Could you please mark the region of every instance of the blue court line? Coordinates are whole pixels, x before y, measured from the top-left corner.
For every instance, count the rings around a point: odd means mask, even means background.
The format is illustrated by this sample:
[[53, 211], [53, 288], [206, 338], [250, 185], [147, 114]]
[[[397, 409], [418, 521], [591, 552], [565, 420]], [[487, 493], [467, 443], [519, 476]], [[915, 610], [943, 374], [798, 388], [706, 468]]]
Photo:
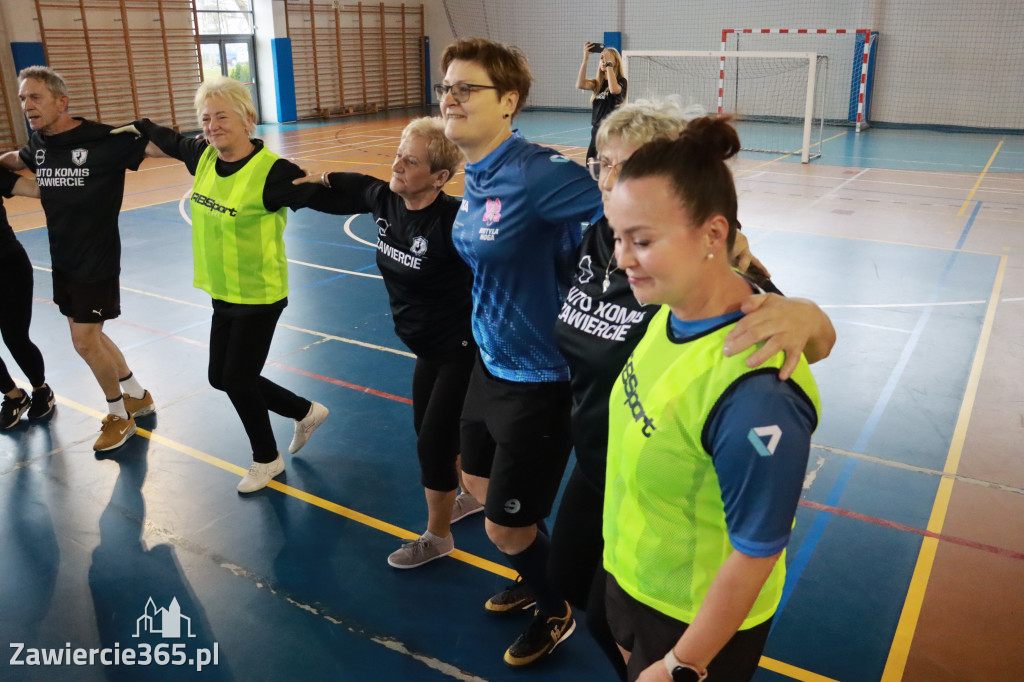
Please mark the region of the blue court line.
[[[45, 369], [47, 377], [55, 376], [72, 369], [79, 368], [84, 365], [89, 367], [82, 358], [77, 361], [54, 370], [49, 368]], [[165, 339], [166, 337], [164, 332], [156, 332], [158, 336], [124, 347], [119, 347], [123, 353]], [[169, 335], [177, 335], [181, 332], [206, 324], [210, 324], [210, 319], [205, 319], [199, 322], [187, 325], [176, 330], [166, 333]], [[106, 322], [116, 322], [118, 318], [111, 319]], [[139, 328], [133, 325], [133, 328]]]
[[[857, 440], [850, 450], [863, 454], [884, 413], [934, 310], [934, 305], [925, 308], [907, 342]], [[786, 580], [776, 613], [782, 613], [809, 562], [833, 515], [822, 512], [818, 512], [812, 525], [787, 569]], [[857, 466], [858, 460], [848, 458], [827, 496], [825, 504], [839, 507], [839, 501]], [[959, 255], [953, 251], [929, 298], [929, 303], [936, 302], [948, 276]]]
[[982, 202], [978, 201], [973, 211], [964, 228], [959, 240], [956, 245], [955, 249], [961, 249], [966, 239], [981, 208]]

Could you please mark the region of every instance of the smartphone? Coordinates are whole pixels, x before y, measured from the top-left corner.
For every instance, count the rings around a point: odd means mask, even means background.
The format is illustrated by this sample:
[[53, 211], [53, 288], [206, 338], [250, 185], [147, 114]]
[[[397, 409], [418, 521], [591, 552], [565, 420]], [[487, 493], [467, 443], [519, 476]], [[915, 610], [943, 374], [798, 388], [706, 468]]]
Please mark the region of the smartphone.
[[592, 43], [589, 49], [589, 53], [599, 53], [603, 52], [604, 48], [604, 43]]

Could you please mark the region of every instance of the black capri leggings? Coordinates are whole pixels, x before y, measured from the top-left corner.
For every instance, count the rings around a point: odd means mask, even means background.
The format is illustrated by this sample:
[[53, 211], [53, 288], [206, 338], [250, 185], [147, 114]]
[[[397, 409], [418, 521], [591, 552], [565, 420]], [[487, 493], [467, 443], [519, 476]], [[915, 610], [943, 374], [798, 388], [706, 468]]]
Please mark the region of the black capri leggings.
[[605, 591], [606, 573], [603, 567], [603, 553], [604, 545], [602, 533], [604, 493], [590, 482], [577, 464], [574, 468], [566, 485], [552, 531], [548, 570], [551, 583], [557, 586], [574, 607], [585, 611], [588, 630], [621, 680], [626, 680], [626, 666], [607, 623]]
[[460, 446], [460, 417], [477, 350], [474, 344], [466, 348], [429, 357], [417, 357], [413, 377], [412, 393], [413, 397], [414, 426], [417, 437], [417, 451], [421, 472], [421, 484], [428, 489], [443, 492], [455, 490], [458, 486], [456, 460]]
[[254, 462], [272, 462], [278, 454], [268, 410], [301, 421], [307, 414], [311, 406], [309, 401], [261, 376], [282, 309], [271, 309], [239, 315], [226, 315], [214, 310], [211, 327], [208, 377], [212, 387], [226, 392], [241, 420], [251, 444]]
[[[0, 259], [0, 270], [3, 274], [6, 285], [0, 299], [0, 333], [7, 348], [34, 388], [45, 383], [44, 359], [38, 348], [28, 337], [32, 313], [33, 273], [31, 264], [21, 243], [15, 242], [5, 247], [6, 252]], [[15, 388], [15, 384], [5, 364], [0, 358], [0, 393], [7, 393]]]

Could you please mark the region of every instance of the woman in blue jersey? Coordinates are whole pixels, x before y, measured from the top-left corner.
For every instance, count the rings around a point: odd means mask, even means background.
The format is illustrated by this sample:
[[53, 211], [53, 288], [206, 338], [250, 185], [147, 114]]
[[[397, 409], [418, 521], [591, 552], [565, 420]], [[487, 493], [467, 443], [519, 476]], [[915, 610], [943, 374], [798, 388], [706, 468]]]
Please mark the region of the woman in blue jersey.
[[[572, 421], [576, 463], [562, 496], [552, 534], [551, 575], [573, 606], [587, 611], [587, 627], [622, 678], [626, 667], [608, 628], [605, 613], [602, 525], [608, 427], [608, 396], [628, 356], [643, 335], [657, 306], [645, 306], [635, 299], [626, 276], [613, 258], [614, 241], [607, 219], [603, 217], [585, 232], [573, 283], [555, 326], [559, 347], [571, 367], [573, 396]], [[769, 358], [779, 347], [786, 353], [787, 365], [780, 374], [786, 379], [803, 351], [812, 363], [828, 355], [836, 336], [825, 312], [811, 302], [772, 294], [752, 294], [743, 304], [747, 314], [727, 340], [731, 353], [742, 351], [754, 341], [769, 341], [753, 360], [754, 364]], [[606, 202], [622, 164], [645, 142], [676, 139], [689, 120], [704, 114], [702, 106], [684, 111], [672, 98], [658, 101], [641, 101], [621, 107], [604, 119], [597, 136], [598, 156], [589, 166]], [[737, 232], [731, 260], [741, 269], [752, 259], [741, 231]], [[769, 279], [759, 281], [766, 291], [777, 291]]]
[[450, 524], [483, 508], [469, 493], [458, 494], [459, 419], [477, 349], [470, 329], [472, 275], [452, 243], [452, 225], [461, 201], [441, 191], [463, 160], [460, 150], [444, 136], [444, 122], [438, 118], [416, 118], [405, 127], [392, 165], [390, 182], [359, 173], [326, 173], [301, 179], [294, 182], [318, 182], [325, 186], [309, 201], [308, 208], [339, 215], [371, 213], [378, 228], [376, 261], [388, 293], [396, 334], [416, 355], [412, 392], [418, 458], [428, 511], [427, 530], [420, 536], [389, 555], [388, 562], [394, 568], [410, 569], [450, 554], [455, 548]]
[[288, 208], [301, 208], [317, 190], [312, 185], [294, 186], [291, 181], [305, 174], [296, 165], [277, 156], [251, 135], [255, 129], [256, 110], [247, 87], [232, 79], [218, 76], [204, 81], [194, 98], [203, 138], [188, 137], [143, 118], [113, 132], [135, 132], [150, 140], [145, 153], [150, 156], [175, 158], [183, 162], [195, 179], [190, 197], [194, 259], [194, 285], [210, 294], [213, 308], [208, 375], [211, 386], [226, 392], [242, 423], [252, 449], [252, 464], [236, 488], [242, 494], [262, 489], [286, 468], [277, 448], [269, 416], [271, 411], [296, 421], [289, 453], [298, 452], [328, 415], [327, 407], [298, 395], [262, 376], [277, 322], [288, 303], [288, 275], [283, 236]]
[[583, 229], [599, 215], [601, 204], [600, 193], [585, 169], [552, 150], [529, 142], [511, 128], [513, 119], [523, 108], [532, 80], [529, 64], [520, 50], [481, 38], [469, 38], [450, 44], [442, 54], [443, 83], [436, 87], [447, 135], [466, 155], [464, 198], [453, 227], [454, 245], [473, 271], [473, 334], [481, 352], [471, 378], [462, 418], [462, 465], [467, 488], [485, 505], [486, 533], [522, 577], [522, 582], [490, 598], [484, 607], [495, 613], [517, 612], [536, 602], [535, 619], [504, 654], [508, 665], [523, 666], [541, 659], [576, 628], [569, 605], [546, 578], [549, 537], [540, 522], [550, 513], [571, 448], [569, 369], [554, 343], [554, 324], [571, 276]]
[[662, 305], [614, 384], [609, 401], [608, 459], [604, 509], [604, 564], [609, 574], [606, 597], [609, 625], [628, 662], [628, 680], [750, 680], [756, 669], [781, 593], [785, 573], [783, 553], [788, 542], [806, 468], [810, 439], [820, 413], [819, 392], [802, 356], [786, 381], [778, 378], [786, 356], [778, 352], [761, 368], [751, 370], [748, 359], [760, 345], [728, 358], [721, 351], [725, 338], [743, 316], [743, 304], [758, 287], [731, 269], [728, 255], [736, 230], [736, 191], [725, 160], [739, 152], [739, 137], [726, 120], [708, 117], [691, 121], [678, 140], [650, 142], [636, 150], [622, 166], [605, 208], [615, 238], [615, 257], [638, 301]]

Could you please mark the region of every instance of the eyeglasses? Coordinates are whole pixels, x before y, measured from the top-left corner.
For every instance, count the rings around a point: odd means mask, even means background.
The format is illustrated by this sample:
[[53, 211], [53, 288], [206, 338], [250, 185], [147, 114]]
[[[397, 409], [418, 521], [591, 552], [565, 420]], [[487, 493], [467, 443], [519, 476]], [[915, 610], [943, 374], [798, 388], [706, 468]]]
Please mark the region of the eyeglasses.
[[607, 173], [611, 173], [613, 170], [620, 169], [627, 159], [614, 164], [610, 164], [606, 160], [599, 158], [592, 158], [587, 161], [587, 166], [591, 177], [596, 181], [600, 181], [600, 177], [602, 170]]
[[433, 88], [434, 93], [440, 102], [450, 91], [453, 99], [457, 103], [463, 103], [467, 101], [473, 91], [483, 89], [493, 89], [497, 90], [497, 86], [482, 85], [467, 83], [457, 83], [452, 85], [436, 84]]

